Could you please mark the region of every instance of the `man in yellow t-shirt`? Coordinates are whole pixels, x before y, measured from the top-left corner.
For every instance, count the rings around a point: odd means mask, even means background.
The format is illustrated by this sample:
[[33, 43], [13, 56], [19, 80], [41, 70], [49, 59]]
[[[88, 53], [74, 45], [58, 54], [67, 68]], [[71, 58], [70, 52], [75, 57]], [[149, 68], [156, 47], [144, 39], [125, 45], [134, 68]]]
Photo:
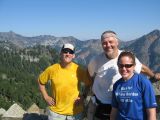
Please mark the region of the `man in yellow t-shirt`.
[[[57, 63], [50, 66], [43, 71], [39, 76], [38, 82], [40, 90], [43, 96], [44, 100], [48, 103], [49, 107], [49, 111], [48, 120], [55, 120], [59, 119], [64, 120], [81, 120], [83, 117], [83, 102], [82, 95], [83, 97], [80, 86], [81, 82], [85, 83], [86, 87], [90, 85], [91, 84], [86, 70], [80, 68], [80, 66], [73, 62], [72, 61], [75, 57], [74, 51], [75, 53], [74, 47], [72, 44], [66, 43], [68, 44], [64, 44], [61, 50], [60, 55], [60, 63]], [[51, 90], [52, 94], [53, 95], [49, 96], [46, 90], [45, 85], [50, 79], [51, 85]]]

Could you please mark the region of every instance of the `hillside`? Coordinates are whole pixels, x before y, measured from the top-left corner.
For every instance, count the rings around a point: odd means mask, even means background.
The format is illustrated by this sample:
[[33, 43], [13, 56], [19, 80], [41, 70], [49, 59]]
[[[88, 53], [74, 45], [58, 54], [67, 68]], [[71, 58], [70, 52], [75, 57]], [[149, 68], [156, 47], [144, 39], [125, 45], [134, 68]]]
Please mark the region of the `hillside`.
[[[0, 32], [0, 107], [7, 109], [10, 106], [14, 103], [20, 103], [24, 109], [29, 107], [32, 103], [36, 103], [39, 106], [43, 108], [45, 104], [39, 92], [36, 80], [41, 71], [51, 64], [52, 64], [58, 61], [58, 57], [59, 51], [63, 43], [70, 42], [76, 46], [76, 57], [75, 61], [80, 64], [86, 66], [91, 58], [102, 51], [100, 40], [94, 39], [83, 41], [77, 39], [71, 36], [67, 37], [57, 37], [48, 35], [44, 35], [32, 37], [25, 37], [11, 31], [9, 32]], [[152, 70], [160, 72], [160, 30], [155, 30], [135, 40], [129, 41], [120, 41], [120, 48], [130, 50], [134, 52], [141, 62], [149, 66]], [[158, 88], [160, 88], [158, 81], [155, 85]]]
[[16, 49], [12, 43], [6, 42], [0, 42], [0, 93], [0, 108], [3, 108], [8, 109], [14, 102], [21, 104], [24, 108], [28, 108], [31, 104], [35, 103], [43, 108], [45, 105], [39, 92], [38, 86], [36, 81], [38, 76], [41, 71], [45, 69], [48, 65], [52, 64], [57, 61], [58, 57], [56, 52], [53, 48], [41, 46], [37, 46], [30, 48], [20, 49]]
[[[57, 37], [49, 35], [43, 35], [32, 37], [25, 37], [11, 31], [9, 32], [0, 32], [0, 41], [8, 41], [13, 44], [16, 48], [17, 49], [23, 49], [27, 47], [32, 47], [37, 45], [48, 46], [49, 46], [59, 51], [62, 46], [63, 43], [69, 42], [75, 45], [76, 47], [76, 61], [82, 64], [87, 65], [90, 59], [97, 54], [98, 54], [103, 51], [99, 39], [92, 39], [83, 41], [79, 40], [78, 39], [71, 36], [67, 37]], [[130, 41], [126, 41], [120, 40], [120, 45], [118, 46], [122, 49], [125, 49], [133, 51], [140, 60], [143, 63], [147, 65], [153, 69], [155, 71], [160, 71], [160, 67], [159, 63], [160, 57], [160, 30], [154, 30], [149, 33], [140, 37], [135, 40]]]

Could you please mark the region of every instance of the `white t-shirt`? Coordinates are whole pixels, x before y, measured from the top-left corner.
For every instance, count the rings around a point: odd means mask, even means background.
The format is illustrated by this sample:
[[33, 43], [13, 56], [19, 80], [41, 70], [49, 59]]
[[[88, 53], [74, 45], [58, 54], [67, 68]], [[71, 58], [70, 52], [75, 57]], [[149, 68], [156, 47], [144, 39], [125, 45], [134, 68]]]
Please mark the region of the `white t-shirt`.
[[[118, 52], [118, 56], [116, 58], [112, 59], [107, 59], [104, 52], [93, 58], [90, 62], [88, 66], [88, 70], [91, 77], [95, 76], [93, 85], [92, 90], [93, 92], [100, 101], [105, 104], [111, 104], [112, 98], [112, 96], [113, 84], [122, 77], [121, 76], [119, 73], [117, 63], [118, 58], [119, 54], [123, 51], [119, 50]], [[140, 73], [142, 65], [138, 59], [136, 57], [136, 62], [135, 71], [136, 73]]]

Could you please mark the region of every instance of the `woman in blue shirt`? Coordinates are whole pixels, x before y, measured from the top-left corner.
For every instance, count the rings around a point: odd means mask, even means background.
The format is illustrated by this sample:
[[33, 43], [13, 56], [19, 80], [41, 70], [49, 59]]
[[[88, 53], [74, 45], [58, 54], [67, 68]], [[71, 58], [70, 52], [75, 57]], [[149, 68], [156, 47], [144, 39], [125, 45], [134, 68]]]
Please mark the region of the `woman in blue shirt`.
[[119, 56], [117, 66], [118, 64], [119, 73], [121, 74], [122, 78], [120, 79], [114, 84], [113, 89], [112, 107], [111, 116], [111, 120], [156, 120], [156, 109], [157, 105], [154, 92], [152, 85], [148, 79], [147, 78], [147, 77], [141, 74], [138, 74], [134, 72], [135, 62], [135, 57], [133, 53], [124, 51]]

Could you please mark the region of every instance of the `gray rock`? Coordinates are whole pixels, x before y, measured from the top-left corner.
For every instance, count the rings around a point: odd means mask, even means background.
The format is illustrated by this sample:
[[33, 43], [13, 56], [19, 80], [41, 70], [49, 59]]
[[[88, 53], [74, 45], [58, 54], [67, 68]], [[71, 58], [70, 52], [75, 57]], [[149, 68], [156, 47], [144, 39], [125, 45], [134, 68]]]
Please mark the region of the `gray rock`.
[[23, 115], [27, 112], [23, 110], [19, 105], [15, 103], [16, 104], [14, 104], [3, 114], [2, 118], [8, 118], [6, 117], [11, 118], [23, 118]]
[[0, 109], [0, 115], [2, 115], [7, 111], [5, 109], [1, 108]]

